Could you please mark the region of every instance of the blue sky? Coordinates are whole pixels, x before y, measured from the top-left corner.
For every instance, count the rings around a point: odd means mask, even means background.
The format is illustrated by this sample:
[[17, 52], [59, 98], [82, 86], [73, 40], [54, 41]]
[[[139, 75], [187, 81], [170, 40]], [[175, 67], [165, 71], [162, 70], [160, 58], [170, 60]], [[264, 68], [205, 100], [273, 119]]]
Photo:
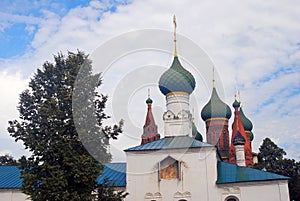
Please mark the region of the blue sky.
[[[20, 143], [16, 144], [6, 131], [8, 120], [17, 118], [18, 114], [16, 108], [18, 101], [18, 95], [27, 87], [30, 76], [48, 60], [53, 62], [53, 55], [59, 52], [65, 53], [79, 49], [91, 54], [96, 49], [117, 36], [134, 30], [147, 29], [158, 29], [172, 31], [172, 17], [175, 12], [177, 17], [178, 32], [198, 45], [207, 53], [212, 60], [217, 72], [220, 76], [218, 83], [225, 91], [219, 91], [224, 101], [231, 106], [236, 88], [240, 89], [240, 96], [244, 106], [244, 111], [249, 119], [253, 121], [255, 139], [253, 143], [254, 150], [258, 150], [259, 145], [265, 137], [269, 137], [286, 150], [289, 156], [299, 160], [300, 144], [300, 125], [298, 121], [300, 117], [300, 17], [300, 5], [295, 0], [291, 0], [287, 2], [275, 1], [262, 2], [253, 0], [238, 2], [233, 0], [222, 3], [216, 0], [208, 1], [163, 1], [159, 0], [111, 1], [84, 0], [74, 1], [61, 1], [5, 0], [0, 3], [0, 93], [5, 95], [5, 99], [0, 100], [0, 141], [0, 153], [9, 153], [18, 157], [24, 152]], [[120, 80], [114, 83], [109, 77], [104, 77], [104, 89], [112, 98], [117, 92], [109, 89], [114, 89], [113, 85], [119, 83], [126, 78], [126, 71], [131, 73], [138, 68], [133, 66], [149, 65], [149, 59], [157, 65], [168, 67], [171, 57], [157, 54], [148, 55], [148, 51], [144, 56], [139, 55], [130, 60], [125, 58], [118, 69], [113, 73], [122, 72], [118, 76]], [[145, 110], [144, 100], [142, 96], [132, 94], [130, 97], [134, 97], [134, 104], [128, 103], [128, 113], [135, 114], [128, 120], [136, 126], [137, 131], [125, 130], [125, 133], [135, 132], [135, 139], [124, 144], [115, 141], [112, 147], [118, 155], [121, 150], [139, 142], [139, 137], [144, 120]], [[210, 86], [205, 85], [203, 81], [198, 80], [195, 95], [198, 100], [196, 107], [200, 110], [208, 100], [210, 93]], [[161, 132], [163, 132], [161, 114], [164, 110], [164, 98], [156, 87], [153, 87], [153, 94], [159, 107], [154, 111], [157, 123]], [[195, 118], [197, 126], [204, 136], [205, 130], [204, 124], [199, 116], [200, 111], [196, 111]], [[179, 52], [185, 49], [184, 45], [178, 41]], [[197, 79], [210, 79], [206, 73]], [[147, 93], [147, 89], [138, 89]]]
[[21, 1], [23, 0], [15, 1], [5, 0], [1, 2], [1, 6], [0, 11], [2, 15], [18, 16], [22, 18], [22, 16], [30, 16], [35, 18], [38, 20], [34, 20], [30, 23], [26, 23], [26, 21], [10, 19], [3, 20], [1, 25], [0, 46], [0, 58], [8, 58], [16, 56], [20, 56], [24, 54], [30, 47], [30, 43], [33, 39], [36, 32], [39, 27], [39, 20], [37, 19], [42, 19], [44, 16], [44, 11], [54, 12], [61, 17], [63, 16], [71, 9], [78, 6], [88, 6], [88, 1], [79, 0], [79, 1]]

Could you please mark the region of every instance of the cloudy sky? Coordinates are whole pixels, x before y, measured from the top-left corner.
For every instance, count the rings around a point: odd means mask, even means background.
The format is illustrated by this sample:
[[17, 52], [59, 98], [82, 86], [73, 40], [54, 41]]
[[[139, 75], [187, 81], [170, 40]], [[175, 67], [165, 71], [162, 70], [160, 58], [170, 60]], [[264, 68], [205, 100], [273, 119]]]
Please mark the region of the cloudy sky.
[[[184, 41], [190, 40], [202, 50], [197, 49], [195, 57], [206, 55], [212, 61], [193, 68], [193, 63], [190, 59], [182, 57], [183, 64], [192, 72], [201, 72], [196, 75], [197, 85], [191, 104], [194, 110], [196, 124], [201, 134], [205, 133], [204, 122], [199, 118], [201, 109], [209, 99], [211, 88], [206, 81], [212, 79], [206, 71], [214, 65], [217, 76], [217, 85], [223, 100], [231, 107], [237, 88], [240, 92], [240, 96], [246, 116], [253, 122], [255, 139], [252, 146], [256, 152], [264, 137], [269, 137], [288, 152], [288, 156], [300, 160], [300, 25], [300, 5], [296, 0], [280, 1], [258, 1], [253, 0], [237, 1], [231, 0], [224, 2], [216, 1], [166, 1], [156, 0], [110, 1], [82, 0], [78, 1], [64, 0], [41, 1], [27, 0], [2, 0], [0, 10], [0, 92], [3, 96], [0, 100], [0, 154], [9, 153], [17, 158], [25, 153], [21, 143], [15, 143], [6, 130], [8, 125], [7, 121], [18, 118], [17, 106], [18, 96], [28, 85], [29, 79], [45, 61], [53, 62], [53, 55], [62, 52], [81, 50], [91, 55], [107, 45], [112, 47], [114, 42], [120, 42], [121, 46], [132, 47], [120, 39], [127, 34], [131, 35], [142, 30], [155, 30], [156, 35], [145, 36], [145, 41], [160, 37], [158, 30], [162, 33], [173, 30], [172, 17], [176, 13], [179, 36], [178, 43], [178, 53], [184, 55], [194, 50], [188, 49]], [[160, 131], [163, 135], [162, 113], [165, 109], [164, 97], [158, 90], [156, 81], [150, 80], [142, 69], [145, 69], [158, 80], [163, 68], [170, 66], [172, 55], [172, 33], [165, 48], [151, 47], [132, 53], [136, 49], [127, 49], [122, 58], [118, 57], [105, 70], [103, 91], [111, 97], [107, 112], [112, 112], [113, 120], [119, 119], [113, 108], [126, 108], [125, 112], [129, 118], [125, 120], [125, 134], [111, 148], [115, 160], [124, 160], [122, 149], [138, 144], [144, 121], [146, 109], [147, 88], [151, 88], [151, 95], [154, 100], [153, 111]], [[128, 97], [125, 104], [120, 105], [117, 97], [124, 97], [119, 93], [125, 89]], [[135, 129], [127, 125], [134, 125]], [[143, 85], [143, 80], [148, 83]]]

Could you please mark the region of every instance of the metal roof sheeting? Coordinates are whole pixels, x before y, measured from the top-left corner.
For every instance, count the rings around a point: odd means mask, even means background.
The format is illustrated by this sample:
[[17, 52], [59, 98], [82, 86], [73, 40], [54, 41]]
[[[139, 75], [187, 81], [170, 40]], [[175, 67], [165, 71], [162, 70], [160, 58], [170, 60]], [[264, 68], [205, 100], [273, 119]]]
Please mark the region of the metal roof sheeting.
[[246, 182], [264, 181], [277, 180], [287, 180], [290, 178], [288, 177], [260, 170], [247, 167], [243, 167], [235, 165], [236, 164], [231, 164], [219, 161], [217, 165], [218, 173], [218, 178], [216, 183], [219, 184], [231, 183]]
[[174, 137], [166, 137], [161, 139], [141, 145], [126, 149], [125, 152], [128, 151], [137, 151], [154, 150], [173, 149], [195, 148], [206, 147], [212, 147], [212, 145], [204, 143], [193, 138], [188, 136], [176, 136]]
[[118, 187], [126, 187], [126, 163], [110, 163], [105, 165], [104, 170], [101, 175], [97, 180], [99, 184], [103, 184], [106, 178], [108, 180], [108, 184]]
[[[106, 177], [110, 185], [113, 185], [117, 187], [125, 187], [126, 185], [126, 163], [110, 163], [106, 165], [105, 165], [104, 169], [101, 175], [101, 176], [98, 177], [97, 182], [102, 185]], [[21, 187], [23, 181], [20, 177], [20, 168], [19, 170], [17, 166], [0, 166], [0, 189], [16, 189]]]
[[11, 189], [20, 188], [22, 183], [22, 179], [20, 177], [20, 171], [17, 166], [0, 166], [0, 189]]
[[[291, 179], [288, 177], [272, 173], [250, 168], [246, 167], [241, 167], [234, 164], [231, 164], [219, 161], [217, 165], [218, 173], [218, 178], [216, 182], [218, 184], [234, 183], [245, 182], [266, 181], [275, 180], [286, 180]], [[104, 170], [101, 175], [97, 180], [98, 184], [103, 184], [106, 179], [108, 180], [108, 184], [118, 187], [126, 187], [126, 163], [110, 163], [105, 165]], [[22, 179], [20, 177], [20, 171], [17, 166], [0, 166], [0, 189], [13, 189], [20, 188], [22, 183]]]

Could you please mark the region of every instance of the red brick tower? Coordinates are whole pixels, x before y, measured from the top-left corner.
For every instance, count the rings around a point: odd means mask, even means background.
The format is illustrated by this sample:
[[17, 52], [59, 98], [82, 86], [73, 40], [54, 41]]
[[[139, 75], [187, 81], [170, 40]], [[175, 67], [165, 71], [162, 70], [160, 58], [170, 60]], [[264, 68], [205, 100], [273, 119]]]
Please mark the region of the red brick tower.
[[142, 135], [141, 144], [143, 144], [157, 140], [161, 139], [160, 138], [160, 134], [159, 136], [157, 126], [155, 123], [154, 118], [152, 112], [152, 104], [153, 102], [151, 98], [149, 96], [148, 99], [147, 98], [146, 103], [148, 107], [145, 123], [145, 124], [143, 127], [143, 133]]
[[213, 88], [211, 97], [207, 104], [204, 107], [201, 112], [201, 116], [204, 121], [205, 121], [206, 125], [206, 137], [207, 143], [214, 145], [217, 147], [223, 161], [228, 162], [229, 150], [229, 141], [228, 120], [230, 119], [231, 115], [231, 111], [230, 107], [221, 100], [218, 95], [216, 90], [214, 80], [213, 83]]
[[250, 143], [251, 143], [249, 138], [248, 138], [246, 133], [241, 119], [240, 114], [239, 107], [240, 109], [240, 104], [236, 99], [233, 104], [234, 110], [234, 121], [232, 127], [232, 132], [230, 148], [229, 155], [229, 163], [236, 164], [236, 152], [233, 141], [238, 132], [243, 136], [245, 140], [245, 144], [244, 149], [246, 166], [252, 166], [253, 162], [251, 147]]

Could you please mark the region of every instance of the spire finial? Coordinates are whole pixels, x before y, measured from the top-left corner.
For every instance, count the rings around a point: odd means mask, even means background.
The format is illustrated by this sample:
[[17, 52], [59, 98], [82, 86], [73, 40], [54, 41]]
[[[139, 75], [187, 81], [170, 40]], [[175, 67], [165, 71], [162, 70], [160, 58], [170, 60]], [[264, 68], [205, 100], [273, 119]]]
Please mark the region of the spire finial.
[[148, 87], [148, 97], [146, 101], [146, 102], [148, 105], [148, 107], [151, 107], [151, 105], [153, 102], [151, 98], [150, 97], [150, 90]]
[[176, 17], [174, 14], [173, 18], [174, 30], [174, 56], [177, 57], [178, 56], [176, 44], [177, 40], [176, 39], [176, 31], [177, 25], [176, 21]]
[[217, 87], [214, 85], [216, 85], [215, 80], [215, 68], [213, 64], [213, 88]]
[[238, 89], [238, 98], [240, 103], [240, 107], [244, 106], [243, 105], [241, 100], [240, 91]]

